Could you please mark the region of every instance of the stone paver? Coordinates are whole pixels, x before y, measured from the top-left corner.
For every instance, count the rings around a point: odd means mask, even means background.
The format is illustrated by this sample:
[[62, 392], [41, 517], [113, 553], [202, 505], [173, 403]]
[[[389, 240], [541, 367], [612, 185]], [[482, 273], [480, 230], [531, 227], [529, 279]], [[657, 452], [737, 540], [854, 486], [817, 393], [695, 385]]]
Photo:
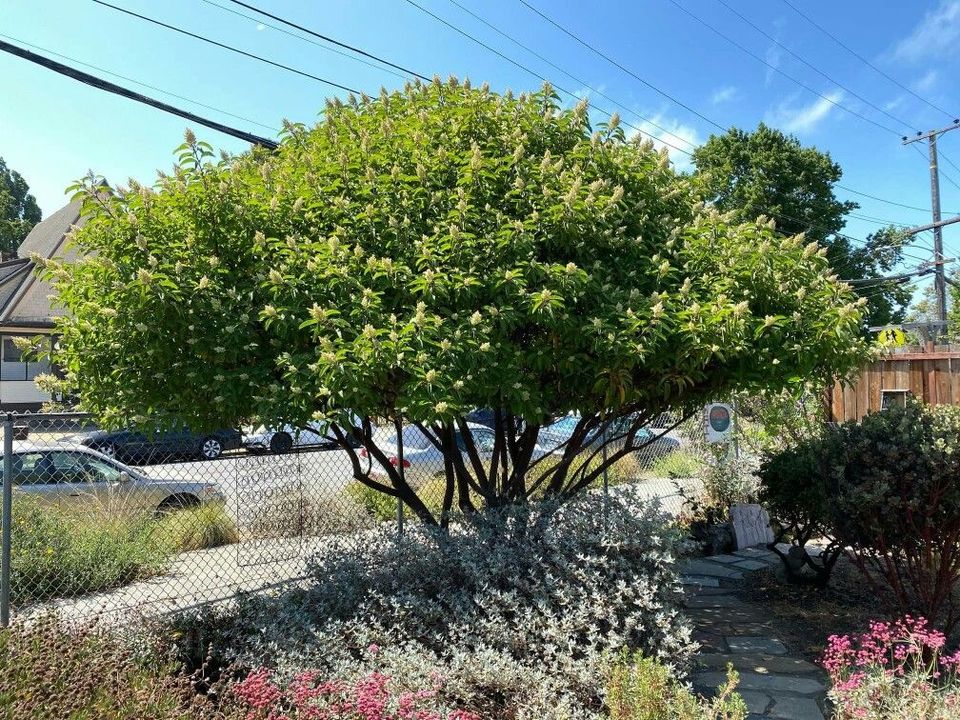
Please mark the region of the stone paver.
[[703, 575], [693, 575], [685, 574], [682, 578], [682, 585], [688, 586], [719, 587], [719, 578]]
[[771, 551], [765, 548], [756, 547], [754, 548], [745, 548], [733, 551], [732, 554], [743, 557], [754, 558], [765, 558], [771, 556], [775, 556]]
[[731, 664], [740, 675], [738, 692], [747, 704], [750, 720], [825, 720], [820, 704], [826, 690], [822, 670], [806, 660], [789, 656], [788, 648], [776, 637], [776, 623], [769, 610], [760, 604], [743, 601], [733, 593], [737, 582], [753, 573], [778, 565], [780, 561], [776, 554], [764, 548], [746, 548], [730, 554], [689, 560], [681, 565], [681, 571], [689, 576], [684, 578], [687, 612], [695, 628], [692, 637], [702, 648], [697, 660], [701, 670], [690, 679], [699, 692], [710, 693], [726, 682], [726, 667]]
[[746, 570], [759, 570], [769, 568], [770, 564], [757, 560], [745, 560], [741, 559], [732, 566], [736, 568]]
[[[753, 673], [743, 672], [740, 676], [739, 688], [743, 690], [750, 690], [769, 691], [773, 693], [787, 693], [805, 696], [813, 696], [826, 691], [825, 683], [812, 677]], [[726, 681], [726, 673], [719, 671], [708, 671], [697, 674], [694, 680], [695, 685], [717, 688]]]
[[705, 653], [701, 652], [696, 659], [703, 668], [720, 669], [725, 669], [728, 664], [732, 664], [736, 670], [753, 672], [761, 674], [777, 673], [782, 674], [812, 674], [820, 672], [819, 668], [806, 660], [784, 656], [761, 654], [751, 654]]
[[715, 563], [702, 560], [690, 560], [680, 565], [680, 571], [686, 575], [702, 575], [735, 580], [740, 580], [744, 578], [743, 572], [719, 563]]
[[718, 594], [716, 595], [697, 595], [686, 599], [685, 603], [687, 607], [691, 609], [710, 608], [739, 608], [746, 607], [743, 601], [729, 594]]
[[749, 712], [762, 716], [773, 703], [772, 698], [767, 694], [757, 691], [743, 691], [739, 693], [747, 706]]
[[743, 561], [742, 557], [731, 554], [722, 554], [718, 555], [715, 555], [705, 558], [711, 562], [717, 562], [725, 564], [733, 564]]
[[787, 650], [781, 641], [773, 638], [743, 636], [726, 638], [727, 642], [733, 653], [764, 653], [772, 655], [787, 655]]
[[774, 705], [768, 712], [769, 717], [781, 720], [823, 720], [823, 714], [815, 699], [809, 698], [773, 695]]

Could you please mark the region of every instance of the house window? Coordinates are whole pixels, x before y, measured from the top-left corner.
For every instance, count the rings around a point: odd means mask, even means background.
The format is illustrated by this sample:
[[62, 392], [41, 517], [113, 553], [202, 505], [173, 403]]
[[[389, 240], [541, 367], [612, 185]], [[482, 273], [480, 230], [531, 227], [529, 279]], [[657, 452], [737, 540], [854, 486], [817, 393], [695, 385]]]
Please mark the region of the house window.
[[[2, 336], [2, 343], [0, 343], [0, 380], [7, 381], [25, 381], [32, 380], [39, 374], [49, 372], [50, 364], [46, 358], [27, 361], [13, 340], [13, 336]], [[42, 342], [47, 342], [45, 337]]]
[[907, 397], [911, 391], [908, 390], [881, 390], [881, 409], [885, 410], [892, 407], [905, 407]]

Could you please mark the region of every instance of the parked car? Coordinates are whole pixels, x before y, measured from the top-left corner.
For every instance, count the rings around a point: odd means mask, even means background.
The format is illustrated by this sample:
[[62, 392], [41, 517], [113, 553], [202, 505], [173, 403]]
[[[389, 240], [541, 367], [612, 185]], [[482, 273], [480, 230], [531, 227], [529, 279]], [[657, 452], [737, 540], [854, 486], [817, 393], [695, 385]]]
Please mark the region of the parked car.
[[[332, 449], [338, 447], [335, 435], [330, 429], [330, 422], [323, 422], [312, 421], [303, 426], [285, 425], [279, 429], [269, 428], [263, 425], [252, 429], [244, 435], [243, 444], [248, 450], [255, 452], [262, 452], [269, 451], [275, 454], [287, 452], [295, 447], [302, 448]], [[351, 421], [359, 426], [362, 422], [359, 417], [351, 414]], [[359, 443], [350, 442], [354, 447], [358, 447]]]
[[[562, 445], [569, 440], [581, 419], [579, 415], [572, 414], [562, 418], [542, 428], [538, 435], [538, 445], [548, 451], [559, 453], [563, 451]], [[640, 450], [646, 460], [670, 453], [677, 449], [680, 444], [677, 439], [666, 435], [659, 435]], [[633, 419], [628, 416], [614, 421], [608, 429], [607, 436], [611, 438], [611, 445], [616, 445], [618, 436], [626, 432]], [[600, 447], [603, 439], [598, 427], [588, 432], [583, 443], [585, 447]], [[640, 446], [656, 435], [648, 428], [640, 428], [636, 434], [634, 444]]]
[[125, 462], [140, 464], [159, 463], [182, 459], [216, 460], [226, 451], [240, 448], [242, 444], [241, 432], [233, 429], [222, 429], [204, 433], [196, 433], [184, 427], [178, 430], [159, 430], [148, 432], [132, 429], [113, 431], [98, 430], [68, 436], [64, 441], [85, 446], [109, 457]]
[[46, 504], [68, 508], [88, 504], [113, 511], [119, 509], [126, 513], [160, 513], [213, 502], [222, 503], [225, 499], [215, 483], [194, 480], [184, 481], [153, 478], [110, 457], [79, 444], [14, 442], [12, 458], [12, 482], [14, 493], [34, 498]]
[[[399, 449], [402, 444], [402, 463], [406, 479], [413, 484], [421, 483], [433, 475], [444, 472], [443, 454], [419, 428], [414, 425], [405, 425], [402, 429], [402, 441], [398, 441], [396, 430], [385, 428], [382, 433], [374, 436], [375, 445], [386, 454], [393, 466], [400, 465]], [[494, 434], [487, 426], [474, 423], [467, 424], [479, 453], [486, 458], [493, 452]], [[371, 473], [386, 475], [386, 472], [378, 462], [372, 462]], [[467, 449], [461, 434], [457, 429], [456, 436], [458, 446], [464, 453]], [[362, 448], [359, 453], [362, 458], [368, 458], [368, 452]]]
[[[472, 423], [485, 426], [492, 429], [495, 428], [495, 415], [493, 409], [478, 408], [468, 413], [465, 417], [468, 423]], [[518, 431], [522, 429], [524, 425], [523, 419], [515, 415], [514, 420]]]

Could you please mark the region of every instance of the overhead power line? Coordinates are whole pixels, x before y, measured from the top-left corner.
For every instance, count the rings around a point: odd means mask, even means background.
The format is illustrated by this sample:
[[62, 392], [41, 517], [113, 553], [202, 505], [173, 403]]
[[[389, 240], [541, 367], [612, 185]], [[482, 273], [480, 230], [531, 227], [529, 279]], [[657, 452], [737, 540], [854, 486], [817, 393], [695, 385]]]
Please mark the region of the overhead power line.
[[526, 0], [519, 0], [522, 4], [550, 24], [573, 39], [578, 43], [598, 56], [602, 58], [639, 82], [676, 105], [686, 110], [702, 120], [723, 132], [728, 131], [725, 127], [651, 83], [637, 74], [562, 25], [543, 12]]
[[853, 212], [848, 212], [848, 216], [882, 226], [891, 226], [895, 228], [909, 228], [913, 225], [880, 217], [868, 215], [863, 213]]
[[198, 100], [175, 93], [139, 80], [109, 70], [60, 53], [41, 46], [36, 45], [17, 38], [0, 33], [1, 37], [39, 51], [97, 71], [160, 93], [248, 123], [276, 132], [278, 128], [238, 114], [205, 103]]
[[[544, 20], [607, 62], [639, 80], [643, 83], [649, 85], [643, 78], [639, 78], [635, 73], [593, 46], [581, 37], [561, 24], [533, 5], [527, 0], [518, 0], [525, 6]], [[683, 108], [688, 110], [714, 127], [718, 128], [723, 132], [727, 132], [725, 128], [715, 121], [696, 110], [676, 100], [673, 96], [654, 88], [658, 92], [672, 102]], [[902, 204], [858, 191], [848, 187], [838, 185], [837, 187], [884, 202], [898, 205]], [[926, 211], [926, 209], [909, 206], [904, 207]], [[883, 129], [897, 133], [890, 128], [880, 125]], [[862, 118], [870, 122], [874, 122], [868, 118]], [[765, 62], [761, 58], [757, 58], [761, 62]], [[679, 7], [686, 12], [685, 8]], [[815, 89], [810, 91], [816, 93]]]
[[[426, 8], [413, 0], [406, 0], [406, 2], [435, 20], [509, 63], [545, 83], [549, 83], [553, 88], [575, 99], [580, 99], [576, 93], [554, 82], [548, 78], [498, 50]], [[624, 120], [622, 124], [638, 132], [654, 138], [663, 145], [689, 156], [693, 154], [689, 151], [679, 147], [648, 131]], [[608, 117], [612, 117], [613, 113], [598, 106], [594, 106], [594, 109]]]
[[640, 118], [642, 121], [692, 148], [696, 148], [696, 144], [689, 140], [645, 117], [584, 80], [579, 78], [555, 63], [545, 56], [500, 28], [494, 25], [472, 10], [456, 0], [448, 0], [454, 5], [484, 25], [564, 75], [575, 83], [587, 89], [611, 103], [622, 111]]
[[60, 74], [101, 90], [136, 101], [236, 138], [270, 149], [278, 148], [278, 143], [245, 131], [222, 124], [141, 94], [37, 54], [0, 39], [0, 50], [19, 57]]
[[[948, 175], [941, 166], [938, 170], [939, 174], [944, 178], [952, 185], [960, 190], [960, 185], [949, 175]], [[923, 158], [924, 158], [925, 162], [929, 162], [927, 156], [915, 145], [911, 145], [916, 152]], [[960, 213], [950, 213], [953, 214], [960, 214]]]
[[113, 10], [139, 19], [169, 30], [258, 61], [279, 68], [286, 70], [344, 91], [360, 94], [360, 91], [322, 77], [313, 74], [269, 59], [214, 40], [205, 36], [188, 31], [178, 27], [109, 3], [102, 0], [91, 0], [95, 3]]
[[[947, 156], [940, 149], [939, 154], [940, 159], [946, 161], [951, 167], [960, 172], [960, 167], [956, 164]], [[940, 173], [955, 187], [960, 188], [957, 183], [953, 180], [951, 176], [947, 175], [941, 168]]]
[[[269, 140], [244, 131], [233, 128], [202, 117], [139, 94], [108, 82], [94, 76], [82, 72], [35, 54], [13, 45], [6, 43], [1, 43], [0, 50], [6, 51], [37, 63], [57, 72], [81, 81], [98, 88], [126, 97], [189, 120], [224, 133], [270, 149], [275, 149], [278, 145], [275, 141]], [[107, 70], [99, 69], [102, 72], [126, 79], [131, 82], [142, 85], [163, 93], [179, 98], [188, 102], [194, 103], [215, 111], [230, 115], [241, 119], [268, 127], [261, 123], [237, 116], [222, 110], [213, 106], [203, 104], [186, 97], [174, 94], [169, 92], [123, 76], [118, 75]], [[866, 244], [866, 241], [840, 233], [836, 234], [858, 244]], [[795, 222], [803, 222], [780, 213], [768, 212], [770, 216], [793, 220]], [[108, 4], [99, 0], [93, 1], [128, 14], [135, 14]], [[153, 20], [149, 18], [143, 18], [152, 22], [165, 26], [165, 24]], [[569, 91], [558, 88], [575, 98], [577, 96]], [[673, 148], [689, 155], [690, 153], [680, 148]], [[499, 55], [501, 54], [491, 48], [487, 48]], [[551, 82], [547, 79], [542, 77], [540, 78], [546, 82]], [[437, 17], [437, 19], [446, 24], [441, 18]], [[81, 64], [85, 64], [81, 61], [77, 61]], [[98, 68], [86, 64], [89, 67]], [[669, 143], [663, 143], [671, 147]], [[221, 45], [218, 42], [213, 44]], [[179, 32], [179, 29], [173, 28]], [[909, 256], [908, 252], [904, 254]], [[662, 142], [660, 138], [656, 138]]]
[[715, 0], [752, 28], [786, 52], [792, 57], [831, 83], [835, 85], [866, 105], [902, 126], [910, 128], [911, 124], [893, 115], [885, 109], [875, 104], [839, 82], [774, 37], [733, 7], [725, 0]]
[[[677, 0], [667, 0], [684, 13], [735, 47], [762, 64], [833, 106], [878, 128], [895, 135], [901, 137], [902, 133], [890, 127], [876, 121], [819, 92], [753, 52], [737, 41], [721, 31], [685, 7]], [[527, 0], [519, 0], [525, 4]]]
[[240, 6], [300, 31], [358, 54], [425, 81], [430, 81], [430, 78], [415, 71], [380, 57], [355, 46], [345, 43], [301, 25], [268, 12], [260, 8], [239, 0], [228, 0], [236, 5]]
[[[544, 82], [549, 82], [559, 91], [576, 98], [576, 94], [558, 85], [549, 79], [480, 40], [469, 33], [425, 8], [413, 0], [406, 0], [408, 3], [437, 21], [492, 53]], [[455, 0], [449, 0], [454, 4], [499, 34], [531, 53], [577, 82], [586, 86], [554, 63], [497, 28], [472, 11], [468, 10]], [[583, 44], [584, 42], [546, 16], [524, 0], [519, 0], [526, 6], [552, 24]], [[805, 225], [804, 221], [771, 211], [766, 211], [766, 215], [776, 218], [789, 220]], [[840, 233], [833, 233], [859, 245], [866, 245], [867, 241]], [[689, 151], [675, 146], [651, 134], [655, 138], [663, 144], [687, 155], [693, 155]], [[625, 121], [624, 125], [643, 132], [638, 128]], [[818, 228], [814, 226], [809, 226], [808, 232]], [[610, 115], [608, 111], [597, 108], [601, 112]], [[911, 257], [910, 253], [903, 251], [904, 256]], [[926, 260], [918, 256], [911, 256], [915, 259]]]
[[297, 39], [311, 44], [328, 52], [334, 53], [379, 71], [388, 73], [404, 80], [408, 75], [393, 70], [389, 68], [335, 48], [325, 44], [265, 21], [261, 19], [210, 0], [200, 0], [203, 2], [224, 12], [232, 14]]
[[939, 112], [954, 119], [955, 114], [951, 113], [926, 99], [884, 71], [858, 52], [850, 47], [828, 30], [819, 24], [803, 12], [790, 0], [781, 0], [791, 9], [810, 24], [828, 37], [845, 50], [867, 66], [902, 90]]
[[925, 268], [892, 276], [876, 278], [850, 279], [841, 281], [853, 286], [868, 287], [873, 285], [889, 283], [895, 283], [899, 284], [916, 277], [921, 277], [930, 274], [934, 272], [933, 268]]
[[[834, 184], [839, 189], [884, 203], [895, 206], [918, 211], [929, 212], [929, 208], [925, 208], [902, 203], [884, 198], [857, 190], [841, 184]], [[950, 213], [953, 214], [960, 214], [960, 213]]]

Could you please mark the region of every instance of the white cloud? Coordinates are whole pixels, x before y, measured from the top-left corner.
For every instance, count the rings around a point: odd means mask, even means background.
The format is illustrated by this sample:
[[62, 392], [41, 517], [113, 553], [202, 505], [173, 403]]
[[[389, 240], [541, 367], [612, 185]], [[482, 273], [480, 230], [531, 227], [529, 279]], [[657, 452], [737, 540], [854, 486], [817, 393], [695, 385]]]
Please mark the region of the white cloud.
[[837, 89], [808, 105], [796, 106], [793, 102], [796, 96], [792, 96], [782, 103], [772, 111], [767, 113], [767, 122], [780, 128], [784, 131], [790, 133], [799, 133], [810, 132], [827, 117], [834, 108], [836, 103], [840, 102], [844, 96], [844, 91]]
[[[644, 139], [650, 138], [658, 150], [666, 146], [671, 160], [678, 170], [686, 170], [692, 168], [692, 162], [690, 156], [676, 148], [689, 152], [695, 147], [702, 144], [703, 140], [693, 126], [685, 124], [678, 120], [660, 113], [652, 114], [646, 112], [642, 114], [649, 119], [643, 122], [638, 121], [631, 123], [636, 126]], [[637, 135], [635, 130], [631, 135]]]
[[[571, 94], [579, 99], [590, 99], [592, 104], [594, 94], [602, 95], [606, 93], [606, 84], [602, 83], [594, 87], [582, 86], [572, 91]], [[571, 106], [577, 103], [571, 101]]]
[[952, 53], [960, 36], [960, 0], [942, 0], [937, 8], [926, 13], [910, 34], [896, 45], [892, 54], [895, 59], [915, 62], [928, 57], [939, 57], [946, 53]]
[[896, 97], [890, 101], [884, 104], [884, 109], [888, 111], [892, 111], [903, 105], [906, 101], [906, 96], [902, 94]]
[[262, 31], [265, 30], [266, 26], [264, 24], [260, 23], [259, 22], [256, 26], [256, 30], [258, 31]]
[[722, 104], [732, 100], [737, 96], [737, 88], [733, 86], [725, 86], [715, 90], [712, 94], [711, 99], [711, 104], [716, 105]]
[[765, 76], [765, 85], [768, 86], [771, 84], [776, 69], [778, 69], [781, 63], [783, 55], [782, 47], [777, 44], [772, 44], [767, 49], [765, 55], [766, 62], [771, 66], [767, 68]]
[[921, 93], [926, 93], [931, 91], [937, 83], [938, 77], [938, 71], [935, 69], [930, 69], [924, 75], [913, 82], [912, 86], [915, 91]]

